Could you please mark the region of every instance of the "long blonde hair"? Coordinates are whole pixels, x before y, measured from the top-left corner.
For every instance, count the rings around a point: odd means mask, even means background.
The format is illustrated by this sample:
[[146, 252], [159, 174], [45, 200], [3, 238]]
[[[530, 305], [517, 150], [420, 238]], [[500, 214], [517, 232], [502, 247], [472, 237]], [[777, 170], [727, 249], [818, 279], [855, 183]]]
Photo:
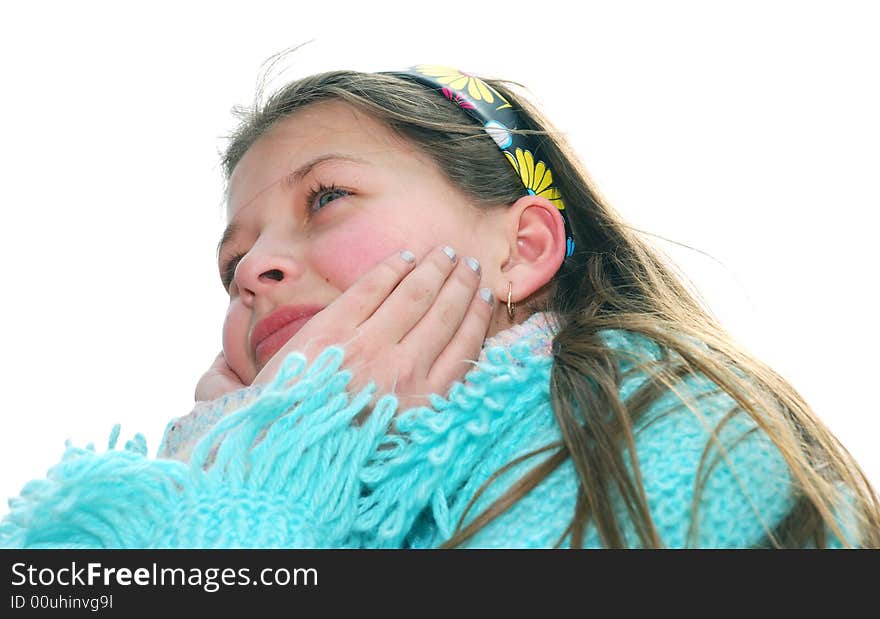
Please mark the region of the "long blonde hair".
[[[612, 495], [620, 496], [642, 547], [659, 547], [663, 543], [653, 525], [635, 456], [634, 426], [655, 400], [690, 376], [702, 373], [732, 397], [737, 405], [714, 430], [701, 462], [692, 513], [692, 523], [708, 472], [706, 456], [721, 427], [737, 414], [748, 414], [776, 445], [790, 468], [795, 498], [794, 508], [755, 546], [784, 547], [825, 546], [828, 529], [844, 543], [853, 538], [840, 531], [836, 510], [845, 496], [850, 496], [859, 527], [856, 544], [863, 547], [880, 547], [880, 504], [874, 491], [858, 464], [787, 381], [744, 350], [687, 289], [674, 266], [622, 221], [596, 190], [579, 160], [558, 130], [529, 102], [523, 87], [515, 82], [483, 78], [525, 116], [530, 126], [520, 132], [541, 135], [556, 185], [564, 196], [577, 248], [543, 290], [547, 303], [527, 307], [556, 313], [559, 329], [554, 339], [550, 392], [552, 407], [564, 440], [528, 455], [554, 450], [551, 456], [538, 465], [443, 545], [459, 546], [543, 480], [570, 457], [580, 480], [576, 509], [567, 532], [574, 547], [580, 547], [588, 523], [593, 523], [603, 546], [614, 548], [635, 545], [623, 533], [621, 515], [612, 508]], [[342, 100], [371, 115], [433, 157], [450, 181], [482, 208], [503, 208], [521, 197], [524, 187], [491, 138], [450, 103], [426, 87], [389, 75], [334, 70], [300, 79], [278, 90], [263, 103], [259, 94], [252, 108], [236, 108], [241, 124], [231, 136], [222, 160], [227, 180], [248, 148], [279, 121], [307, 105], [326, 100]], [[625, 401], [620, 400], [620, 361], [597, 335], [603, 329], [621, 329], [653, 339], [668, 354], [650, 369], [652, 379]], [[627, 469], [627, 452], [633, 460], [633, 475]], [[691, 527], [689, 541], [696, 539], [696, 530]]]

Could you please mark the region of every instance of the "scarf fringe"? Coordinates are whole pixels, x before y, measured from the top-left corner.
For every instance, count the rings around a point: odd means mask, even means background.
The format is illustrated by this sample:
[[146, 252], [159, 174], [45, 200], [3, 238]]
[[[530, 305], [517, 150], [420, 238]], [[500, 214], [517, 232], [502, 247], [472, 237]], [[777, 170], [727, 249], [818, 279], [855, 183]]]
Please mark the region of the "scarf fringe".
[[0, 525], [0, 548], [147, 548], [153, 524], [166, 516], [166, 506], [173, 503], [179, 486], [185, 484], [187, 473], [185, 465], [172, 461], [148, 461], [145, 456], [145, 440], [139, 435], [127, 443], [124, 450], [114, 450], [119, 430], [118, 424], [112, 431], [108, 452], [97, 454], [91, 444], [84, 449], [68, 445], [60, 463], [50, 469], [45, 480], [30, 481], [22, 490], [20, 496], [9, 500], [10, 512]]
[[196, 445], [189, 463], [147, 459], [144, 437], [136, 436], [121, 450], [115, 449], [120, 427], [113, 427], [107, 452], [98, 454], [91, 445], [84, 449], [68, 445], [61, 462], [49, 471], [45, 480], [31, 481], [10, 504], [11, 510], [0, 525], [0, 546], [18, 548], [319, 547], [328, 548], [400, 546], [418, 515], [426, 509], [443, 533], [451, 532], [456, 513], [449, 502], [499, 435], [547, 399], [550, 358], [534, 356], [526, 345], [486, 350], [488, 358], [452, 387], [448, 397], [432, 396], [433, 407], [415, 407], [397, 416], [397, 398], [391, 393], [380, 398], [360, 427], [354, 422], [372, 400], [377, 388], [372, 382], [351, 398], [345, 390], [353, 375], [341, 367], [344, 355], [341, 347], [328, 347], [310, 366], [300, 353], [290, 354], [275, 380], [252, 403], [220, 420]]

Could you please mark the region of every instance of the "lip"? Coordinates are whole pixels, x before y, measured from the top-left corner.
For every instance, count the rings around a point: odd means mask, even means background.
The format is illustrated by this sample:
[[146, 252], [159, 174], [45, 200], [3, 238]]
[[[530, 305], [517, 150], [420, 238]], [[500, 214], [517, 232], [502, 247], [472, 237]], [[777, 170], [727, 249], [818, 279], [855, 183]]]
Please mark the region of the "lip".
[[286, 305], [278, 308], [256, 323], [251, 334], [251, 347], [258, 365], [262, 366], [312, 317], [325, 307], [317, 305]]

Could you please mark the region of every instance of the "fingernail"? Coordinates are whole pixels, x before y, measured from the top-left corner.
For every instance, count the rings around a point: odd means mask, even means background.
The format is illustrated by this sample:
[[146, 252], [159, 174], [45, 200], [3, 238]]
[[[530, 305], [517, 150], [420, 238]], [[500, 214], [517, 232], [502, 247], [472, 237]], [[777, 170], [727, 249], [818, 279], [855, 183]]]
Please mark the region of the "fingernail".
[[403, 250], [405, 251], [400, 252], [400, 257], [405, 261], [408, 263], [413, 263], [415, 259], [414, 255], [411, 251], [407, 250]]
[[468, 267], [472, 269], [476, 273], [480, 273], [480, 264], [476, 259], [472, 257], [468, 257], [465, 261]]
[[442, 251], [448, 256], [450, 260], [454, 262], [456, 258], [456, 253], [454, 249], [452, 247], [448, 246], [443, 246]]
[[493, 305], [493, 298], [492, 291], [488, 288], [481, 288], [479, 292], [480, 297], [487, 303], [490, 305]]

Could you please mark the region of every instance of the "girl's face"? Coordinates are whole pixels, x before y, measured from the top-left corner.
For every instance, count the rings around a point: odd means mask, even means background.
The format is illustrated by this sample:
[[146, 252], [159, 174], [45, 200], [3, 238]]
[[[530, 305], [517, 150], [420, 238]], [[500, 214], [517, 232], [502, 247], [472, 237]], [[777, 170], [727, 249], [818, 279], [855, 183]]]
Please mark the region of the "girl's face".
[[[223, 330], [223, 349], [228, 364], [247, 385], [283, 342], [254, 348], [253, 331], [256, 324], [282, 306], [309, 306], [314, 313], [332, 302], [370, 268], [394, 252], [409, 248], [419, 260], [437, 245], [450, 244], [461, 258], [474, 255], [483, 266], [481, 286], [493, 288], [493, 273], [487, 269], [493, 238], [503, 236], [493, 211], [480, 211], [446, 179], [433, 161], [377, 121], [340, 101], [312, 104], [280, 122], [252, 145], [236, 166], [230, 180], [227, 215], [229, 223], [219, 250], [220, 275], [229, 291], [230, 300]], [[489, 334], [499, 330], [494, 319]]]

